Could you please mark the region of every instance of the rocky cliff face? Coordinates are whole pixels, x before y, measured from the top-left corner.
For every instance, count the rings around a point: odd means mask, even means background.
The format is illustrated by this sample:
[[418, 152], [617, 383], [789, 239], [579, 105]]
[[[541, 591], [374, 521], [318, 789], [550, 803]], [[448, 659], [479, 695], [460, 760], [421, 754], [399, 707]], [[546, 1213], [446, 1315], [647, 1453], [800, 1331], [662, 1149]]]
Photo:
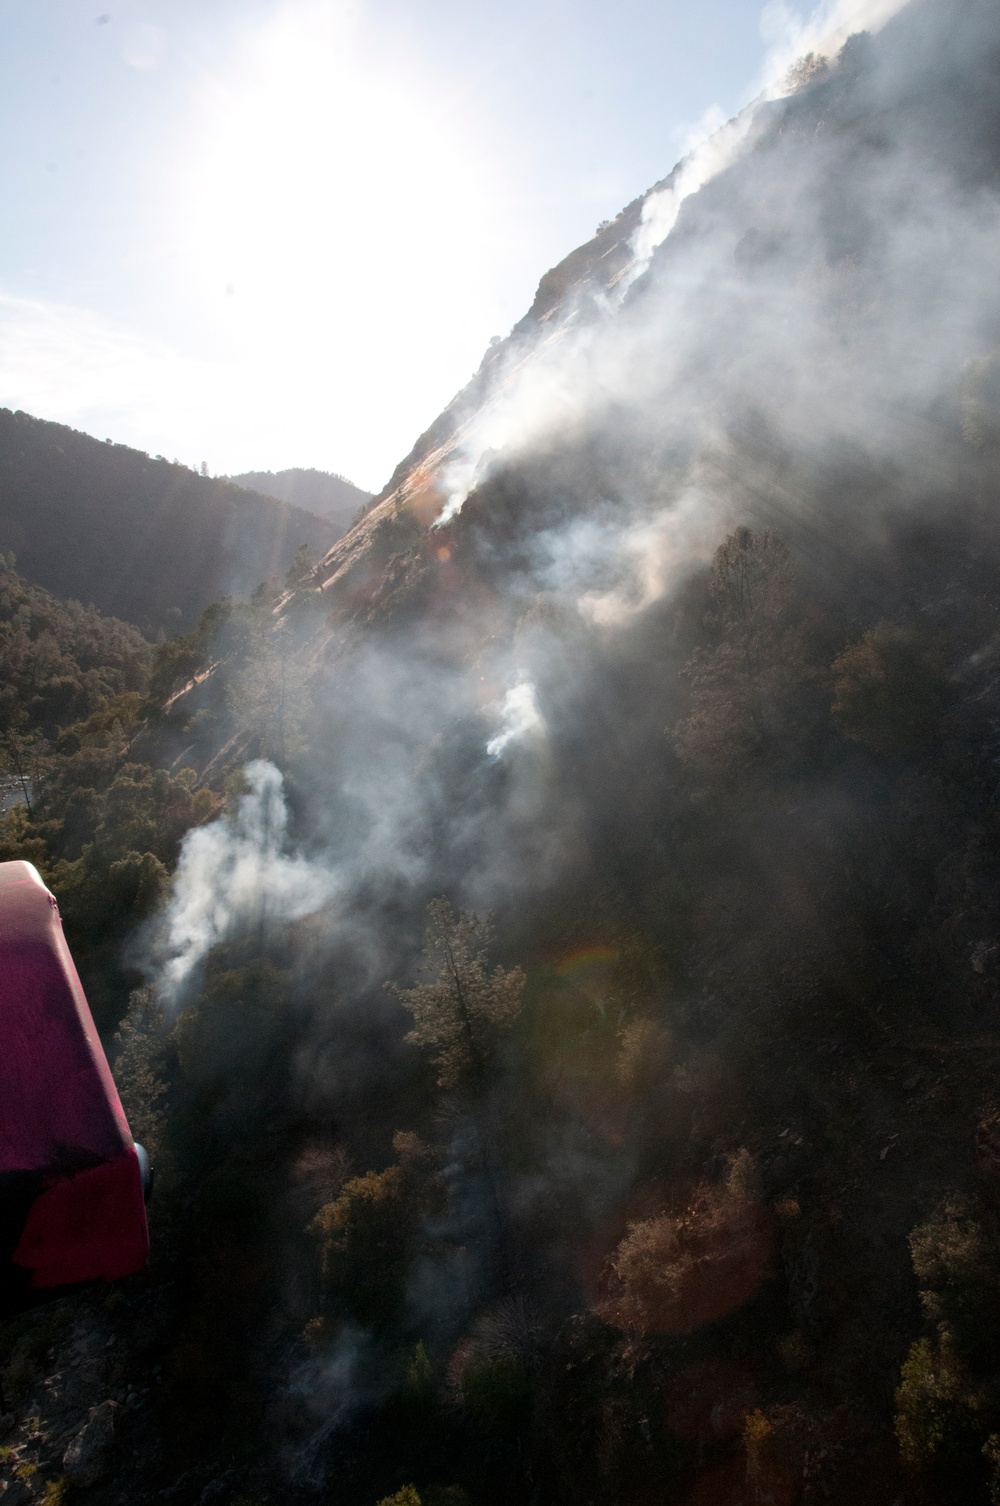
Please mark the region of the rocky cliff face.
[[[478, 374], [419, 440], [359, 524], [332, 548], [316, 571], [315, 582], [337, 613], [370, 617], [379, 601], [390, 616], [410, 594], [427, 609], [437, 577], [453, 577], [457, 548], [466, 570], [494, 580], [504, 556], [551, 597], [556, 555], [575, 601], [593, 597], [598, 612], [618, 612], [621, 600], [658, 600], [730, 517], [742, 512], [819, 532], [826, 548], [867, 547], [878, 514], [908, 493], [907, 507], [982, 473], [983, 453], [961, 439], [968, 405], [986, 402], [983, 371], [997, 340], [997, 312], [988, 268], [995, 244], [993, 195], [997, 179], [996, 27], [989, 6], [970, 0], [951, 7], [915, 0], [875, 37], [859, 34], [787, 96], [760, 103], [542, 278], [533, 307], [507, 338], [487, 351]], [[603, 549], [581, 549], [582, 519], [603, 534]], [[637, 577], [637, 555], [655, 556], [645, 585]]]

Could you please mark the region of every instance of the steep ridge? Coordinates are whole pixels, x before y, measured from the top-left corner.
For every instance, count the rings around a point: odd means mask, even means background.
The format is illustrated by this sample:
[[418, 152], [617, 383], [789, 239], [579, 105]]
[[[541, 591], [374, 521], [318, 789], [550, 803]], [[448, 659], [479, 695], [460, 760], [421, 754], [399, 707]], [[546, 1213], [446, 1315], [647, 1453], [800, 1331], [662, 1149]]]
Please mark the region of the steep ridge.
[[[644, 256], [642, 237], [686, 172], [683, 163], [542, 279], [532, 308], [505, 340], [489, 349], [475, 378], [419, 439], [367, 513], [316, 567], [315, 584], [338, 609], [370, 618], [376, 600], [399, 601], [404, 576], [425, 596], [436, 573], [451, 574], [453, 539], [475, 534], [495, 563], [498, 541], [495, 493], [516, 491], [519, 466], [533, 495], [555, 452], [561, 487], [584, 455], [587, 477], [573, 476], [578, 516], [628, 490], [635, 497], [665, 485], [658, 455], [671, 448], [675, 499], [692, 481], [704, 490], [703, 515], [750, 505], [771, 488], [765, 511], [773, 512], [788, 484], [772, 485], [793, 454], [806, 464], [800, 484], [813, 491], [850, 455], [869, 474], [902, 461], [918, 486], [952, 466], [954, 478], [976, 471], [983, 455], [956, 439], [977, 380], [973, 363], [990, 359], [997, 333], [980, 272], [961, 290], [956, 276], [964, 254], [982, 258], [989, 233], [975, 222], [974, 203], [995, 186], [997, 109], [990, 92], [996, 51], [989, 14], [977, 0], [960, 0], [948, 24], [940, 7], [915, 0], [876, 37], [861, 33], [790, 96], [752, 105], [716, 151], [717, 167], [667, 214], [673, 228]], [[932, 236], [939, 236], [942, 280], [933, 308], [910, 306], [901, 264], [909, 257], [924, 278], [933, 274]], [[539, 514], [527, 500], [514, 523], [507, 508], [503, 527], [536, 531]], [[594, 448], [607, 450], [606, 496], [593, 496]], [[917, 364], [908, 364], [899, 344], [915, 338], [918, 324], [927, 338]], [[873, 329], [894, 343], [901, 365], [891, 367]], [[784, 522], [800, 528], [804, 510], [796, 501]], [[933, 318], [951, 299], [958, 323]], [[441, 519], [468, 499], [454, 527]], [[632, 502], [628, 527], [643, 509]]]
[[[577, 876], [612, 860], [638, 892], [655, 866], [644, 835], [663, 814], [664, 731], [683, 715], [689, 690], [680, 675], [693, 643], [692, 611], [715, 548], [735, 525], [778, 530], [793, 551], [800, 592], [829, 623], [829, 656], [880, 619], [946, 613], [954, 579], [978, 599], [997, 549], [1000, 311], [992, 270], [998, 241], [1000, 30], [988, 0], [913, 0], [875, 36], [860, 33], [789, 96], [759, 102], [711, 151], [711, 171], [683, 164], [547, 278], [531, 312], [402, 463], [387, 489], [279, 608], [284, 647], [310, 679], [310, 739], [331, 754], [298, 770], [329, 820], [356, 776], [360, 831], [381, 834], [404, 780], [408, 818], [387, 849], [360, 836], [349, 863], [353, 894], [395, 893], [397, 863], [413, 865], [408, 904], [446, 887], [474, 903], [520, 905], [575, 860]], [[229, 715], [214, 725], [222, 740], [198, 753], [204, 767], [265, 749], [258, 732]], [[440, 769], [455, 758], [468, 773], [466, 822], [450, 812]], [[587, 724], [605, 726], [605, 737], [581, 742]], [[521, 741], [547, 757], [520, 763]], [[513, 759], [531, 797], [505, 767]], [[546, 817], [524, 824], [538, 801]], [[609, 827], [610, 790], [619, 806]]]
[[[526, 321], [414, 449], [384, 493], [314, 571], [215, 615], [157, 652], [150, 698], [130, 731], [116, 707], [66, 740], [68, 792], [13, 836], [49, 858], [69, 903], [108, 914], [116, 869], [134, 893], [180, 852], [168, 899], [137, 942], [149, 988], [132, 995], [133, 1082], [141, 1111], [155, 1062], [173, 1187], [161, 1287], [131, 1308], [112, 1372], [124, 1389], [128, 1354], [162, 1377], [123, 1421], [122, 1475], [94, 1501], [245, 1498], [365, 1506], [661, 1506], [665, 1502], [988, 1505], [1000, 1498], [1000, 375], [1000, 14], [994, 0], [913, 0], [880, 30], [801, 70], [795, 92], [763, 101], [549, 278]], [[92, 789], [96, 738], [108, 770], [106, 792]], [[144, 850], [155, 800], [171, 822]], [[33, 1438], [40, 1410], [24, 1391], [17, 1405]]]
[[489, 345], [476, 374], [413, 445], [364, 516], [327, 554], [314, 573], [318, 585], [335, 596], [344, 590], [365, 598], [371, 582], [388, 559], [413, 543], [439, 515], [446, 500], [439, 483], [441, 470], [457, 445], [464, 426], [508, 383], [513, 382], [542, 339], [559, 339], [568, 323], [594, 316], [593, 294], [610, 291], [636, 261], [632, 241], [642, 225], [643, 207], [652, 196], [669, 187], [678, 173], [677, 169], [630, 204], [590, 239], [542, 276], [530, 309], [505, 338]]
[[340, 475], [314, 469], [294, 468], [278, 472], [247, 472], [225, 478], [242, 487], [289, 503], [330, 521], [338, 535], [346, 531], [358, 514], [372, 499], [372, 494], [364, 491]]
[[19, 572], [58, 596], [83, 601], [140, 626], [145, 631], [174, 633], [192, 626], [203, 609], [226, 594], [247, 595], [262, 581], [288, 570], [301, 544], [315, 553], [327, 547], [335, 531], [328, 522], [296, 507], [117, 444], [103, 443], [68, 427], [0, 409], [0, 550], [15, 556]]

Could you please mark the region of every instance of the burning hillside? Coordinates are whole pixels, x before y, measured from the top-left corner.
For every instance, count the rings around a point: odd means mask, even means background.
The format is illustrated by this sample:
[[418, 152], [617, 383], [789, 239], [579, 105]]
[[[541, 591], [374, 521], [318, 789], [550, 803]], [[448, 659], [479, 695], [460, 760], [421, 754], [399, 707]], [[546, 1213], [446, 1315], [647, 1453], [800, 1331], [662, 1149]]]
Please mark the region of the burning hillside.
[[[888, 23], [807, 64], [544, 279], [535, 305], [326, 558], [204, 618], [197, 633], [161, 646], [126, 752], [110, 718], [56, 764], [38, 818], [16, 817], [7, 856], [35, 854], [57, 893], [83, 908], [119, 822], [137, 863], [148, 839], [121, 769], [145, 761], [184, 788], [193, 830], [156, 850], [157, 876], [106, 1021], [118, 1024], [123, 1101], [148, 1119], [166, 1173], [150, 1217], [158, 1264], [130, 1290], [129, 1363], [163, 1375], [154, 1397], [122, 1424], [150, 1462], [128, 1467], [130, 1498], [417, 1504], [990, 1501], [1000, 1489], [1000, 1229], [997, 1205], [997, 730], [1000, 725], [999, 303], [1000, 21], [988, 0], [912, 0]], [[80, 838], [99, 737], [116, 794]], [[21, 1413], [42, 1384], [22, 1376]]]

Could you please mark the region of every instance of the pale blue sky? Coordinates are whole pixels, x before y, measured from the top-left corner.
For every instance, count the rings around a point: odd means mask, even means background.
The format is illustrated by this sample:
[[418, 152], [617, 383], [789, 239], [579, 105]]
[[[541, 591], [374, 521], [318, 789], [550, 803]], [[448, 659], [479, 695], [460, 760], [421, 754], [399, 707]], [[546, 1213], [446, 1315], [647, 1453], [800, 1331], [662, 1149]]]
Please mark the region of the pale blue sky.
[[707, 118], [733, 115], [761, 86], [773, 48], [786, 45], [808, 7], [755, 0], [359, 0], [0, 0], [0, 402], [220, 471], [302, 464], [337, 469], [374, 488], [474, 368], [491, 334], [503, 334], [527, 307], [540, 274], [673, 165], [688, 138]]

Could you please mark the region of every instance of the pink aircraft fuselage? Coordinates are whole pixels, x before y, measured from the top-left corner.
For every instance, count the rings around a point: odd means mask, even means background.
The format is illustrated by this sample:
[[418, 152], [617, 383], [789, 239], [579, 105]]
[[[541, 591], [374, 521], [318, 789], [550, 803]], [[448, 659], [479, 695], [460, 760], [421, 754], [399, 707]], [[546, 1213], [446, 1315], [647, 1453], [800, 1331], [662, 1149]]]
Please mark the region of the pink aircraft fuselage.
[[77, 972], [65, 940], [56, 902], [31, 863], [0, 862], [0, 1313], [31, 1305], [56, 1288], [121, 1277], [142, 1269], [149, 1247], [139, 1158]]

